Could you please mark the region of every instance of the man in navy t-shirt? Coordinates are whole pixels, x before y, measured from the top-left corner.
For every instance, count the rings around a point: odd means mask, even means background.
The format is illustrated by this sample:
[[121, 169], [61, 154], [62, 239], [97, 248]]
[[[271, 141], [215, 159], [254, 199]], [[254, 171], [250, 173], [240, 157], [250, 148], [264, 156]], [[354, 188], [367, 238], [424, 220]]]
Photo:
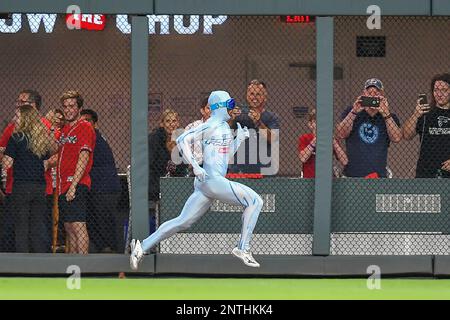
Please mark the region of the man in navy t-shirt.
[[118, 211], [118, 203], [121, 191], [121, 187], [112, 150], [106, 140], [97, 127], [98, 117], [97, 113], [90, 109], [85, 109], [81, 111], [82, 118], [92, 124], [94, 128], [96, 136], [96, 145], [93, 157], [93, 163], [91, 173], [92, 184], [88, 204], [89, 213], [88, 220], [88, 227], [92, 245], [90, 249], [91, 252], [102, 252], [107, 253], [112, 251], [117, 252], [124, 252], [123, 222], [127, 215]]
[[234, 156], [234, 163], [228, 167], [230, 173], [253, 173], [265, 175], [276, 175], [278, 171], [278, 138], [280, 128], [278, 115], [265, 109], [265, 105], [267, 100], [267, 88], [265, 82], [254, 78], [249, 84], [247, 88], [246, 99], [249, 105], [248, 110], [243, 109], [237, 114], [233, 113], [230, 122], [230, 127], [236, 131], [238, 122], [243, 127], [248, 127], [250, 135], [249, 140], [242, 143], [241, 148]]
[[[385, 94], [383, 83], [378, 79], [373, 78], [366, 81], [362, 95], [358, 97], [353, 106], [347, 108], [342, 114], [341, 121], [336, 128], [336, 133], [340, 138], [345, 139], [348, 158], [348, 164], [345, 166], [343, 174], [348, 177], [365, 177], [372, 174], [381, 177], [387, 177], [387, 169], [386, 171], [388, 148], [391, 141], [396, 143], [400, 141], [402, 137], [399, 120], [397, 116], [389, 111], [389, 104]], [[362, 97], [378, 97], [380, 100], [379, 107], [366, 107], [362, 106]]]

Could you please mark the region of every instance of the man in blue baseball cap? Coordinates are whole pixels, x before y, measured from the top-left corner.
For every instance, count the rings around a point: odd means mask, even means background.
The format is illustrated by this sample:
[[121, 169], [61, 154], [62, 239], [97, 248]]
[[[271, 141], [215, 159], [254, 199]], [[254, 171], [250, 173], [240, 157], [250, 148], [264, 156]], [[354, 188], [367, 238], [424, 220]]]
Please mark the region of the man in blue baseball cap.
[[[177, 138], [177, 144], [182, 153], [183, 157], [192, 167], [195, 175], [194, 192], [187, 201], [181, 213], [178, 217], [164, 223], [159, 227], [157, 231], [141, 243], [137, 240], [132, 239], [131, 246], [130, 267], [136, 271], [139, 263], [142, 259], [144, 254], [161, 241], [168, 238], [176, 233], [187, 229], [207, 212], [214, 200], [219, 200], [226, 203], [244, 206], [242, 232], [238, 245], [232, 250], [232, 254], [242, 260], [249, 267], [260, 267], [259, 263], [255, 260], [250, 252], [250, 242], [254, 228], [263, 205], [261, 197], [250, 188], [242, 184], [225, 179], [230, 158], [234, 155], [242, 141], [248, 138], [249, 134], [248, 129], [237, 124], [237, 133], [235, 139], [227, 122], [230, 118], [230, 114], [235, 106], [234, 99], [225, 91], [213, 91], [207, 100], [211, 110], [211, 117], [204, 123], [197, 127], [187, 131]], [[199, 165], [192, 152], [191, 145], [200, 140], [203, 147], [203, 168]]]
[[375, 78], [371, 78], [366, 81], [365, 84], [364, 88], [367, 89], [371, 87], [374, 87], [381, 91], [385, 89], [384, 88], [383, 84], [380, 79]]
[[348, 158], [348, 162], [344, 169], [343, 176], [354, 177], [366, 177], [370, 176], [387, 177], [387, 160], [388, 150], [391, 141], [395, 143], [400, 142], [402, 135], [399, 119], [395, 114], [390, 112], [390, 107], [387, 99], [385, 95], [385, 89], [382, 81], [376, 78], [370, 78], [365, 83], [362, 95], [357, 98], [353, 105], [347, 108], [342, 114], [341, 121], [336, 127], [336, 133], [339, 138], [345, 139]]

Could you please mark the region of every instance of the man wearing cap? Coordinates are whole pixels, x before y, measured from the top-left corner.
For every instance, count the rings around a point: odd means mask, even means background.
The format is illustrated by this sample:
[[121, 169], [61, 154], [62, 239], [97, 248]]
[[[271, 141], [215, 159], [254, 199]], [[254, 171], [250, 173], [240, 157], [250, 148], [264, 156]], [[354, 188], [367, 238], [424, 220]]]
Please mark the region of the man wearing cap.
[[[249, 267], [260, 267], [259, 263], [255, 260], [250, 252], [250, 242], [254, 228], [263, 205], [262, 198], [254, 191], [245, 185], [225, 179], [229, 161], [241, 144], [249, 135], [248, 129], [237, 124], [237, 135], [234, 139], [227, 121], [231, 118], [230, 114], [235, 106], [235, 102], [226, 91], [213, 91], [210, 95], [208, 101], [211, 111], [211, 117], [204, 123], [197, 127], [187, 131], [177, 138], [177, 144], [182, 153], [183, 157], [192, 167], [195, 175], [194, 192], [186, 202], [181, 214], [176, 218], [164, 223], [149, 237], [143, 241], [141, 246], [140, 242], [133, 239], [131, 245], [130, 267], [136, 271], [139, 263], [142, 259], [144, 253], [149, 251], [154, 246], [161, 241], [168, 238], [176, 233], [187, 229], [207, 212], [214, 200], [219, 200], [223, 202], [235, 205], [241, 205], [245, 208], [242, 217], [242, 231], [239, 244], [232, 250], [232, 254], [242, 260]], [[203, 147], [203, 168], [199, 165], [192, 152], [191, 145], [200, 140]]]
[[[380, 80], [375, 78], [371, 78], [366, 81], [362, 95], [357, 98], [353, 105], [349, 107], [342, 113], [341, 122], [337, 125], [336, 130], [338, 137], [345, 139], [348, 158], [348, 164], [345, 166], [343, 174], [348, 177], [364, 177], [368, 176], [387, 177], [387, 158], [388, 148], [391, 141], [396, 143], [400, 141], [402, 137], [399, 120], [397, 116], [390, 112], [388, 100], [385, 96], [384, 86]], [[378, 107], [366, 107], [362, 106], [362, 97], [378, 97], [380, 102]]]

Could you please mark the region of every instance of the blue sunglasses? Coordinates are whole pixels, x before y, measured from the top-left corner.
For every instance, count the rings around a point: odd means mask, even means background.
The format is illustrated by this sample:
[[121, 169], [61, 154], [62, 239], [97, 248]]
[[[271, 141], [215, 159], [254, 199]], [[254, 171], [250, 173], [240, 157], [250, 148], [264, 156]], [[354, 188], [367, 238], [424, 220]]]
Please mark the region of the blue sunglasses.
[[232, 98], [224, 102], [222, 102], [216, 103], [210, 106], [210, 109], [211, 111], [219, 108], [225, 107], [230, 110], [234, 109], [235, 107], [235, 100]]

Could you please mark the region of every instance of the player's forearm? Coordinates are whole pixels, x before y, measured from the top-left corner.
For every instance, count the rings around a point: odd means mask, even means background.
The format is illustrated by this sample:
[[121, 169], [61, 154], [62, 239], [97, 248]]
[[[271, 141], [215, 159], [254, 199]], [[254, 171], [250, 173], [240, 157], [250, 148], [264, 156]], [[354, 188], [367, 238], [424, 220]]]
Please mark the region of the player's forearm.
[[89, 151], [81, 151], [81, 152], [78, 159], [75, 171], [72, 182], [72, 185], [77, 186], [84, 174], [87, 167], [87, 165], [89, 161]]
[[188, 140], [187, 142], [187, 138], [184, 134], [176, 140], [178, 149], [181, 151], [182, 156], [185, 161], [195, 169], [200, 167], [192, 152], [191, 147], [191, 142], [190, 144]]

